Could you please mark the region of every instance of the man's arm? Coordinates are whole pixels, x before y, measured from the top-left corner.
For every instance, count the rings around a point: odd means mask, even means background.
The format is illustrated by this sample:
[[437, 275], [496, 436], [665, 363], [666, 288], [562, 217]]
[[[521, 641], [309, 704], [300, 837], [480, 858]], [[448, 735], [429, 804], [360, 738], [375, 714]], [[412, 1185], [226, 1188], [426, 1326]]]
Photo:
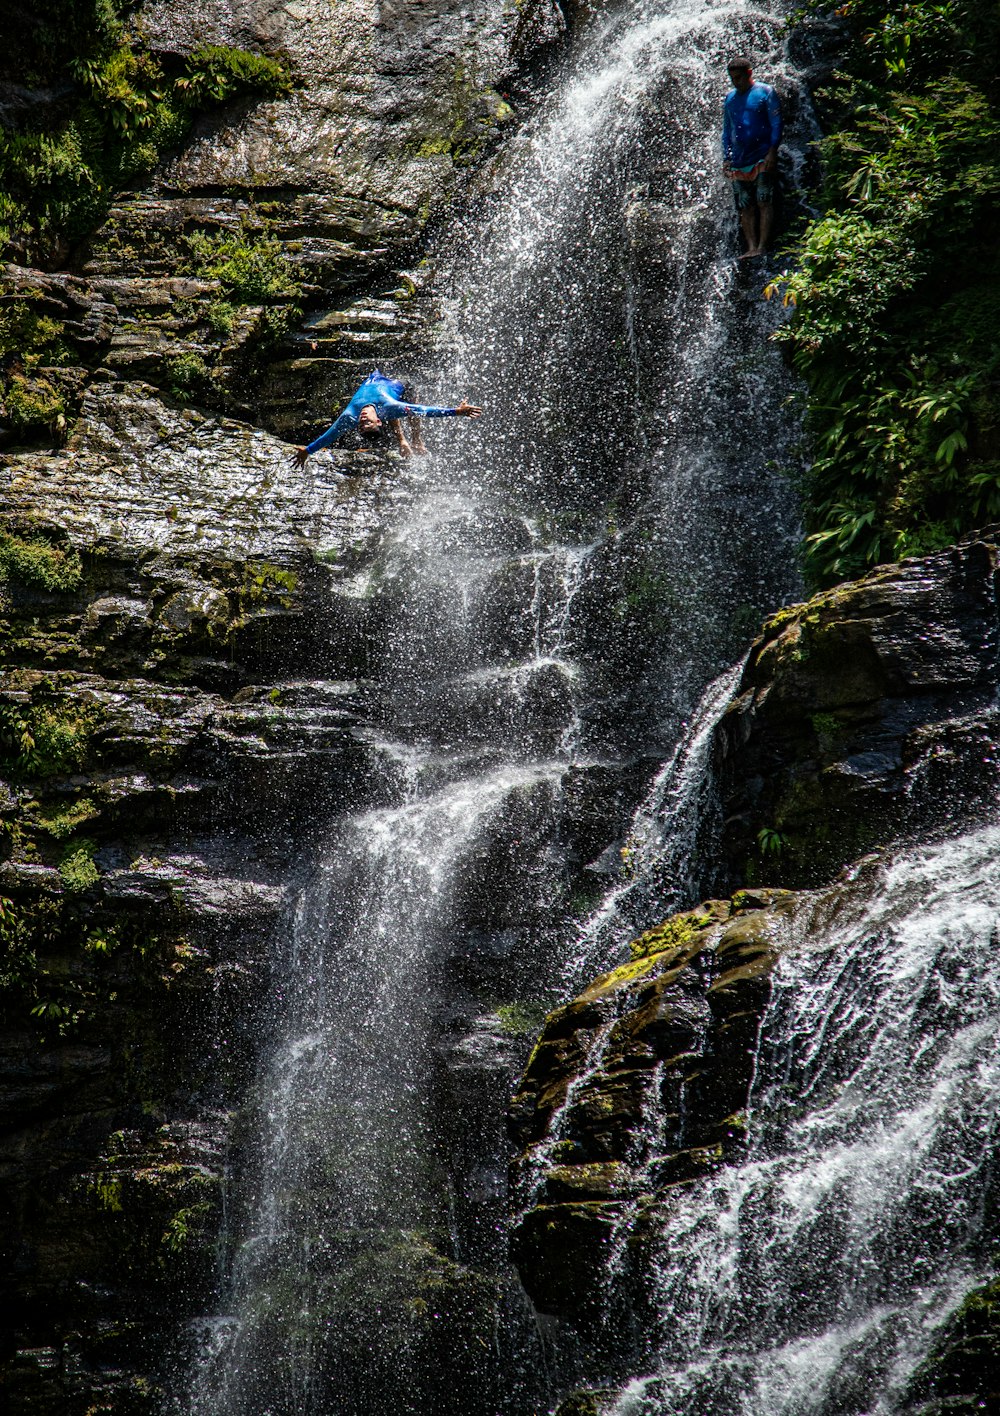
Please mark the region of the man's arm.
[[345, 433], [357, 426], [358, 417], [347, 407], [326, 431], [307, 446], [297, 448], [292, 458], [293, 464], [299, 468], [304, 467], [308, 456], [322, 448], [329, 446]]
[[780, 100], [772, 87], [767, 100], [767, 113], [770, 124], [770, 149], [766, 159], [769, 170], [777, 165], [777, 150], [781, 141], [783, 129], [783, 124]]
[[386, 417], [393, 420], [412, 416], [419, 416], [434, 418], [458, 416], [479, 417], [482, 412], [482, 408], [471, 405], [465, 399], [457, 407], [447, 408], [404, 403], [394, 400], [384, 399], [383, 404]]
[[394, 419], [391, 422], [391, 426], [396, 438], [399, 454], [404, 458], [411, 456], [414, 451], [407, 439], [403, 430], [402, 420]]
[[307, 454], [311, 454], [321, 449], [329, 446], [345, 433], [355, 428], [358, 423], [357, 414], [346, 408], [326, 431], [306, 447]]

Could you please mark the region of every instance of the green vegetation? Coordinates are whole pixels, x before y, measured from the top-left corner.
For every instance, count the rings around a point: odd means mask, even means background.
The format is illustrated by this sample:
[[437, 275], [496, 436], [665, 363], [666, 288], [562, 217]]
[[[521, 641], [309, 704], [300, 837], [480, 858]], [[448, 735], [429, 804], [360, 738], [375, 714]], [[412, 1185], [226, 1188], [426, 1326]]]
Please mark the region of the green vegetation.
[[76, 364], [76, 355], [62, 335], [62, 325], [48, 314], [41, 314], [42, 295], [36, 290], [27, 290], [21, 298], [0, 308], [0, 360], [17, 360], [29, 371], [41, 365], [49, 368], [59, 365]]
[[98, 724], [100, 715], [96, 707], [90, 705], [75, 709], [38, 702], [0, 702], [0, 769], [16, 779], [44, 778], [72, 772], [84, 764], [91, 736]]
[[758, 852], [762, 859], [769, 857], [780, 857], [790, 846], [789, 838], [774, 827], [763, 827], [757, 832], [756, 839]]
[[100, 875], [94, 860], [94, 855], [97, 849], [97, 842], [89, 838], [79, 838], [67, 845], [58, 869], [65, 889], [72, 893], [78, 893], [88, 889], [99, 882]]
[[251, 608], [274, 600], [282, 609], [290, 609], [294, 603], [294, 595], [298, 585], [298, 577], [295, 572], [286, 570], [267, 562], [248, 562], [244, 570], [243, 583], [238, 593], [242, 616]]
[[768, 288], [795, 308], [793, 319], [778, 335], [808, 387], [807, 423], [814, 459], [804, 485], [807, 572], [817, 586], [862, 573], [875, 564], [940, 548], [968, 531], [1000, 517], [1000, 340], [1000, 255], [994, 235], [1000, 216], [1000, 123], [997, 76], [1000, 71], [1000, 11], [977, 0], [893, 4], [886, 0], [849, 0], [837, 10], [850, 37], [843, 68], [820, 97], [832, 135], [824, 141], [826, 215], [809, 226], [796, 253], [796, 267]]
[[38, 813], [37, 825], [46, 834], [57, 840], [64, 840], [89, 821], [94, 820], [100, 813], [89, 798], [82, 798], [68, 806], [50, 807]]
[[202, 393], [210, 382], [210, 370], [202, 357], [196, 353], [188, 352], [167, 361], [166, 386], [171, 395], [179, 401], [183, 402]]
[[647, 931], [630, 943], [630, 952], [633, 960], [645, 959], [672, 949], [685, 947], [696, 941], [700, 933], [717, 921], [715, 916], [693, 911], [676, 915], [663, 923]]
[[290, 88], [290, 73], [279, 61], [236, 49], [205, 44], [183, 59], [153, 56], [126, 23], [127, 0], [58, 0], [44, 7], [44, 16], [21, 16], [19, 40], [27, 60], [22, 81], [60, 93], [58, 100], [38, 107], [40, 115], [0, 129], [0, 246], [16, 239], [33, 261], [63, 240], [79, 238], [98, 225], [116, 191], [152, 169], [162, 152], [181, 142], [198, 110], [247, 94], [276, 95]]
[[237, 233], [196, 231], [184, 238], [191, 253], [188, 268], [202, 277], [218, 280], [232, 300], [241, 304], [263, 303], [278, 298], [290, 298], [298, 293], [298, 272], [283, 254], [282, 243], [276, 238], [244, 229]]
[[535, 1035], [540, 1031], [548, 1011], [547, 1005], [537, 1002], [518, 1001], [496, 1007], [494, 1011], [502, 1032], [510, 1036], [520, 1036]]
[[[207, 280], [218, 281], [222, 292], [200, 313], [215, 340], [224, 341], [232, 332], [238, 307], [261, 306], [253, 328], [253, 342], [258, 352], [268, 349], [285, 334], [302, 313], [298, 302], [302, 287], [302, 271], [286, 257], [280, 240], [245, 223], [236, 231], [195, 231], [183, 237], [189, 253], [179, 268]], [[180, 400], [206, 391], [211, 373], [199, 355], [187, 354], [171, 361], [168, 388]]]
[[74, 548], [57, 546], [39, 536], [24, 538], [0, 530], [0, 583], [10, 580], [54, 592], [71, 592], [79, 587], [82, 577], [82, 568], [79, 555]]

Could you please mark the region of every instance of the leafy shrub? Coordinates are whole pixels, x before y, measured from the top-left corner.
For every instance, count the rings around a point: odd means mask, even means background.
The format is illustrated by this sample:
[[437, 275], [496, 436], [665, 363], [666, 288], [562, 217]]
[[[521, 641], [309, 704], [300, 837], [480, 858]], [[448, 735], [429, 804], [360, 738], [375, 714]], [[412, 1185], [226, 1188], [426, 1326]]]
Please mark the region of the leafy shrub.
[[67, 845], [58, 869], [65, 889], [72, 893], [78, 893], [90, 888], [99, 881], [99, 872], [93, 858], [98, 844], [90, 838], [79, 838]]
[[206, 389], [210, 379], [210, 372], [203, 358], [196, 353], [185, 353], [167, 361], [167, 388], [174, 397], [181, 402], [190, 397], [195, 397]]
[[71, 711], [41, 703], [0, 703], [0, 768], [18, 778], [42, 778], [70, 772], [84, 765], [91, 737], [98, 723], [98, 710], [89, 707]]
[[1000, 213], [1000, 117], [992, 84], [1000, 42], [1000, 24], [977, 21], [981, 7], [956, 3], [889, 6], [885, 0], [851, 0], [837, 12], [847, 19], [852, 35], [843, 73], [828, 97], [839, 127], [824, 143], [827, 214], [810, 225], [797, 251], [797, 267], [768, 288], [796, 308], [793, 319], [778, 335], [808, 387], [807, 421], [814, 460], [804, 482], [807, 570], [818, 585], [861, 573], [878, 562], [933, 550], [1000, 515], [1000, 458], [996, 457], [1000, 360], [996, 332], [1000, 318], [1000, 259], [993, 236]]
[[245, 229], [237, 233], [196, 231], [185, 237], [191, 254], [188, 268], [206, 279], [217, 279], [231, 300], [241, 304], [257, 304], [280, 298], [288, 298], [298, 294], [298, 272], [283, 254], [281, 242], [275, 237], [249, 233]]
[[7, 381], [0, 405], [0, 411], [6, 424], [18, 434], [36, 433], [45, 430], [56, 432], [65, 420], [65, 400], [49, 381], [43, 378], [27, 379], [24, 375], [15, 373]]
[[79, 587], [82, 577], [82, 568], [79, 555], [75, 548], [55, 546], [42, 537], [22, 538], [7, 532], [0, 531], [0, 580], [15, 580], [24, 584], [35, 585], [52, 592], [71, 592]]

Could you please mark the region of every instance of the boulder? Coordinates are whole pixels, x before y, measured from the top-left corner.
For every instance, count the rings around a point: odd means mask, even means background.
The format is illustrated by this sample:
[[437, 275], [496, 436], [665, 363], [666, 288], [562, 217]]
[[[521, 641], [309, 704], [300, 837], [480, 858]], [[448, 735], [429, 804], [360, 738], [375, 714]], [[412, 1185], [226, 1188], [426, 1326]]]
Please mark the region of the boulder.
[[722, 814], [720, 889], [765, 882], [807, 887], [828, 881], [868, 850], [899, 840], [946, 830], [960, 820], [967, 828], [993, 809], [1000, 778], [1000, 760], [996, 754], [998, 659], [997, 542], [988, 533], [946, 551], [884, 568], [772, 615], [751, 651], [734, 699], [715, 733], [713, 761]]

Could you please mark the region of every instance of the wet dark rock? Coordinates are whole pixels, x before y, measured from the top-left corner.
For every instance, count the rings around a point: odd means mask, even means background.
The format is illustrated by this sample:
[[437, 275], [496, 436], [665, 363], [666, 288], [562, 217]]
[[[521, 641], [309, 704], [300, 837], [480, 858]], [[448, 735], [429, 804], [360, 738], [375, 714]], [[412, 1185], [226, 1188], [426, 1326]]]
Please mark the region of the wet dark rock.
[[938, 1338], [933, 1350], [912, 1381], [901, 1409], [908, 1416], [942, 1416], [946, 1413], [968, 1416], [975, 1412], [993, 1409], [1000, 1400], [1000, 1279], [970, 1292]]
[[[49, 274], [9, 265], [0, 280], [0, 315], [26, 320], [24, 337], [0, 370], [2, 544], [16, 553], [0, 563], [0, 923], [6, 955], [0, 1033], [0, 1178], [3, 1210], [1, 1303], [13, 1315], [0, 1356], [0, 1385], [12, 1413], [148, 1412], [161, 1406], [156, 1369], [187, 1315], [209, 1310], [223, 1152], [271, 1004], [268, 955], [312, 842], [303, 826], [382, 799], [396, 783], [372, 725], [379, 717], [366, 677], [380, 650], [386, 599], [379, 597], [384, 528], [410, 497], [407, 470], [393, 454], [339, 450], [292, 469], [289, 443], [315, 435], [376, 363], [417, 379], [416, 356], [437, 313], [426, 293], [428, 239], [513, 117], [498, 88], [524, 56], [559, 32], [558, 9], [545, 0], [514, 7], [482, 0], [461, 11], [435, 3], [382, 7], [155, 0], [136, 15], [146, 44], [169, 59], [214, 42], [286, 57], [297, 79], [288, 97], [261, 105], [245, 100], [202, 120], [146, 187], [117, 194], [100, 228], [74, 247], [54, 242]], [[386, 1384], [397, 1382], [399, 1353], [416, 1345], [415, 1380], [434, 1404], [441, 1343], [478, 1353], [484, 1392], [498, 1385], [494, 1350], [479, 1338], [498, 1302], [494, 1284], [434, 1247], [402, 1243], [386, 1251]], [[484, 1010], [473, 989], [451, 1039], [465, 1038], [462, 1066], [495, 1092], [523, 1059], [527, 1032]], [[189, 239], [196, 233], [280, 252], [283, 287], [269, 295], [241, 292], [210, 268]], [[467, 881], [467, 911], [498, 941], [509, 907], [495, 898], [494, 876], [535, 818], [526, 798]], [[355, 1310], [349, 1281], [331, 1299], [366, 1354], [376, 1313]], [[4, 86], [4, 111], [46, 113], [60, 96]], [[470, 969], [510, 975], [508, 951], [490, 947]], [[414, 385], [422, 402], [444, 401], [446, 391]]]
[[510, 1109], [510, 1127], [519, 1153], [514, 1165], [515, 1198], [520, 1212], [513, 1238], [514, 1255], [529, 1295], [541, 1311], [564, 1316], [591, 1333], [601, 1324], [610, 1297], [608, 1263], [615, 1248], [641, 1243], [643, 1211], [677, 1184], [696, 1181], [721, 1165], [740, 1143], [762, 1013], [770, 994], [769, 973], [779, 950], [788, 943], [799, 898], [789, 891], [767, 891], [707, 902], [640, 937], [632, 947], [633, 960], [598, 979], [547, 1018]]
[[722, 805], [722, 888], [763, 880], [798, 886], [822, 883], [871, 848], [963, 823], [965, 828], [993, 810], [1000, 785], [1000, 759], [996, 753], [998, 670], [997, 546], [986, 535], [940, 554], [887, 567], [772, 616], [753, 648], [733, 702], [717, 730], [713, 752]]
[[602, 1389], [582, 1389], [571, 1393], [561, 1401], [553, 1416], [603, 1416], [614, 1404], [617, 1395], [609, 1388]]
[[[11, 497], [22, 509], [4, 519], [2, 532], [28, 551], [1, 583], [5, 676], [0, 698], [0, 881], [5, 969], [0, 1035], [0, 1179], [4, 1201], [2, 1302], [17, 1318], [2, 1356], [11, 1411], [146, 1408], [157, 1399], [150, 1358], [167, 1350], [182, 1305], [204, 1307], [213, 1278], [221, 1156], [232, 1109], [247, 1087], [269, 998], [268, 957], [307, 841], [300, 824], [365, 798], [375, 758], [359, 729], [364, 691], [348, 679], [257, 677], [264, 670], [321, 652], [325, 668], [342, 651], [332, 574], [272, 504], [269, 545], [276, 560], [247, 558], [248, 547], [268, 544], [264, 531], [249, 536], [238, 499], [227, 521], [208, 509], [225, 484], [201, 487], [207, 535], [197, 535], [197, 510], [184, 498], [156, 544], [147, 523], [122, 512], [123, 477], [84, 452], [71, 475], [84, 500], [41, 458], [7, 467]], [[82, 548], [79, 582], [63, 590], [40, 585], [46, 546]], [[368, 482], [352, 525], [349, 496], [329, 518], [360, 557]], [[25, 733], [49, 756], [33, 757]]]

